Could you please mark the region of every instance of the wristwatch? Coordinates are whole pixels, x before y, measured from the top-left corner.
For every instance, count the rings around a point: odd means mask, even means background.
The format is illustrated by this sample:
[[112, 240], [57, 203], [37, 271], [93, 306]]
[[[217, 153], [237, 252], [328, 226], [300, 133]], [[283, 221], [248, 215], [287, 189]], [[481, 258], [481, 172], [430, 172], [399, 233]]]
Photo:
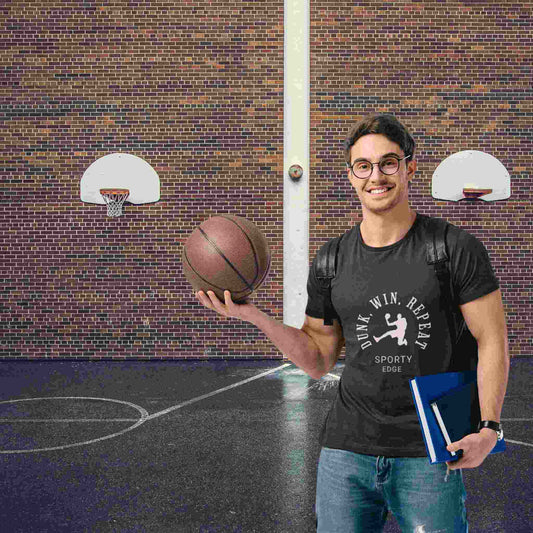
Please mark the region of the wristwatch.
[[478, 432], [482, 429], [484, 428], [488, 428], [493, 430], [496, 432], [498, 437], [498, 441], [501, 441], [503, 438], [503, 430], [501, 424], [497, 422], [493, 421], [481, 421], [478, 426]]

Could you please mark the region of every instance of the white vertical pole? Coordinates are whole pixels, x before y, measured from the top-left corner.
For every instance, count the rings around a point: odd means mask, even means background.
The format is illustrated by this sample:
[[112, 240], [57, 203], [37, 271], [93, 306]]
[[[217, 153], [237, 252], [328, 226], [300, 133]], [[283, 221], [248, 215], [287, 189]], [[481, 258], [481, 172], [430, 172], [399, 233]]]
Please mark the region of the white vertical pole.
[[[308, 254], [309, 244], [309, 130], [310, 126], [309, 113], [309, 45], [310, 5], [309, 0], [285, 0], [284, 7], [284, 168], [284, 323], [299, 328], [303, 323], [307, 297], [306, 286], [309, 264]], [[290, 179], [288, 170], [294, 164], [302, 166], [303, 176], [297, 181]]]

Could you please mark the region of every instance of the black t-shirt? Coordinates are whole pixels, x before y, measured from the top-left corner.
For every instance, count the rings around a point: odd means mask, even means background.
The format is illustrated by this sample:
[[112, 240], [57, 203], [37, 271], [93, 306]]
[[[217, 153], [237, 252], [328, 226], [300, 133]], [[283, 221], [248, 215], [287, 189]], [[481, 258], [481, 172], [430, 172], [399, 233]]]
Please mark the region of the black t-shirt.
[[[439, 285], [433, 266], [426, 262], [425, 227], [419, 214], [406, 236], [395, 244], [380, 248], [369, 247], [363, 242], [358, 225], [345, 234], [339, 249], [337, 275], [332, 282], [332, 301], [346, 341], [346, 360], [337, 395], [326, 421], [321, 441], [322, 446], [353, 451], [357, 453], [398, 457], [418, 457], [426, 455], [425, 448], [408, 381], [418, 375], [446, 372], [450, 369], [451, 344], [445, 312], [441, 304]], [[454, 293], [460, 305], [476, 299], [499, 288], [485, 248], [479, 240], [465, 231], [450, 224], [446, 240]], [[313, 262], [308, 281], [308, 299], [306, 315], [323, 319], [323, 308]]]

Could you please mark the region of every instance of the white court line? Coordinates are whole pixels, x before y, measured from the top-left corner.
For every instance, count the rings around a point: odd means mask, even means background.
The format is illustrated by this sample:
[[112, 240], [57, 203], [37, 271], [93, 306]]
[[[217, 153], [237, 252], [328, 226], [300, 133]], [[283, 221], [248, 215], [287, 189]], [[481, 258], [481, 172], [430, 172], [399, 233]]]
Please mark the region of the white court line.
[[197, 402], [211, 397], [240, 386], [281, 370], [291, 365], [289, 362], [280, 366], [255, 376], [228, 386], [181, 403], [148, 416], [146, 420], [150, 420], [156, 418]]
[[527, 443], [519, 441], [511, 440], [504, 438], [505, 442], [508, 443], [517, 444], [529, 447], [533, 447], [533, 443]]
[[[252, 377], [225, 387], [181, 403], [151, 415], [143, 408], [135, 404], [125, 401], [102, 398], [88, 397], [50, 397], [23, 399], [0, 401], [0, 404], [11, 403], [16, 403], [28, 401], [53, 400], [91, 400], [112, 402], [125, 404], [137, 410], [141, 415], [139, 419], [131, 420], [135, 423], [131, 426], [115, 433], [91, 440], [53, 447], [17, 450], [0, 450], [0, 454], [15, 454], [30, 453], [59, 450], [86, 445], [110, 439], [121, 435], [138, 427], [148, 420], [153, 419], [199, 401], [213, 396], [261, 378], [265, 376], [276, 372], [291, 365], [291, 363], [287, 363], [280, 366]], [[10, 423], [14, 421], [14, 419], [7, 422]]]
[[[0, 454], [17, 454], [30, 453], [59, 450], [90, 444], [98, 442], [119, 436], [136, 428], [143, 424], [147, 420], [148, 413], [145, 409], [137, 405], [127, 401], [110, 399], [93, 397], [42, 397], [40, 398], [31, 398], [1, 401], [0, 404], [6, 404], [41, 401], [60, 400], [77, 400], [100, 401], [123, 404], [128, 406], [136, 410], [140, 413], [140, 418], [132, 420], [134, 424], [120, 431], [98, 438], [85, 441], [58, 446], [32, 449], [6, 450], [0, 450]], [[12, 419], [7, 422], [11, 423], [17, 419]]]
[[83, 423], [90, 423], [101, 422], [105, 423], [112, 422], [136, 422], [140, 419], [118, 418], [92, 419], [63, 419], [49, 418], [41, 419], [19, 418], [0, 418], [0, 423], [51, 423], [49, 422], [58, 423], [74, 423], [78, 422]]

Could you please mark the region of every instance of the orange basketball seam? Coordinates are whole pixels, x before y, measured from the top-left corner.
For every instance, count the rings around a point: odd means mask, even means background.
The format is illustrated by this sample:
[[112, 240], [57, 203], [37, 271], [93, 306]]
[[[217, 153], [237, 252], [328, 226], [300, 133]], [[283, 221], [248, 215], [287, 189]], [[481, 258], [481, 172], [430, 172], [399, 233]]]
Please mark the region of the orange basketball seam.
[[[184, 248], [183, 252], [183, 256], [191, 270], [195, 273], [198, 278], [210, 285], [216, 288], [221, 290], [225, 290], [225, 288], [217, 285], [210, 280], [201, 275], [200, 274], [193, 266], [188, 258], [186, 249]], [[239, 291], [232, 291], [232, 295], [239, 294], [245, 291], [246, 290], [243, 290]]]
[[271, 262], [271, 257], [269, 253], [268, 259], [268, 263], [263, 275], [259, 281], [258, 285], [256, 286], [260, 286], [263, 282], [269, 273], [270, 272]]
[[[219, 254], [226, 262], [235, 272], [248, 288], [249, 290], [254, 291], [254, 287], [248, 283], [248, 282], [241, 274], [237, 269], [229, 260], [215, 242], [210, 239], [209, 237], [201, 227], [198, 227], [198, 229], [207, 241]], [[255, 258], [255, 251], [254, 253], [254, 260]]]
[[251, 283], [254, 285], [259, 275], [260, 270], [259, 266], [258, 257], [258, 252], [255, 247], [253, 242], [248, 235], [246, 231], [237, 221], [230, 217], [223, 215], [217, 215], [230, 221], [236, 225], [242, 232], [248, 241], [253, 252], [255, 267], [255, 275]]

